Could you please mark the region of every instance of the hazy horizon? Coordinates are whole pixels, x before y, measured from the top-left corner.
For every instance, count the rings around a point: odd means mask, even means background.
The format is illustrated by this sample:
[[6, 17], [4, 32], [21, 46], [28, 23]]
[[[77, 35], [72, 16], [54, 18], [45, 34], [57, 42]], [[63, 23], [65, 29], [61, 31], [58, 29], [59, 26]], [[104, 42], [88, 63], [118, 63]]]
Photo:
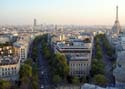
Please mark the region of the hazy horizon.
[[117, 3], [119, 6], [119, 20], [121, 25], [125, 25], [125, 9], [124, 11], [125, 5], [124, 6], [125, 1], [123, 0], [116, 1], [114, 0], [19, 0], [0, 0], [0, 7], [1, 11], [0, 18], [0, 24], [9, 24], [18, 25], [29, 24], [33, 24], [33, 19], [36, 18], [38, 24], [46, 23], [49, 24], [68, 24], [87, 25], [113, 25], [115, 20], [115, 10]]

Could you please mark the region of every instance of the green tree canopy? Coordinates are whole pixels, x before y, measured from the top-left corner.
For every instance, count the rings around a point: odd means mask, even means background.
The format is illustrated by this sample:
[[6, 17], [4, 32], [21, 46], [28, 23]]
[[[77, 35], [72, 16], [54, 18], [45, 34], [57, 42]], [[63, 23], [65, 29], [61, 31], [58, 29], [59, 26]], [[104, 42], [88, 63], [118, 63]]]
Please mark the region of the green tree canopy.
[[58, 83], [61, 82], [62, 79], [61, 78], [59, 75], [54, 75], [52, 80], [53, 80], [54, 83]]
[[28, 59], [23, 63], [30, 65], [32, 65], [32, 59]]
[[22, 66], [21, 64], [20, 73], [20, 77], [32, 77], [32, 67], [31, 66], [27, 64], [23, 64]]
[[79, 77], [73, 77], [72, 82], [74, 84], [79, 84], [80, 82]]
[[4, 80], [0, 80], [0, 89], [11, 89], [11, 83], [8, 81]]
[[92, 59], [92, 73], [93, 75], [100, 74], [104, 74], [104, 63], [103, 65], [102, 61], [96, 59]]
[[95, 75], [93, 79], [94, 83], [98, 85], [103, 85], [101, 86], [106, 85], [107, 81], [106, 77], [105, 76], [101, 74], [96, 74], [98, 75]]

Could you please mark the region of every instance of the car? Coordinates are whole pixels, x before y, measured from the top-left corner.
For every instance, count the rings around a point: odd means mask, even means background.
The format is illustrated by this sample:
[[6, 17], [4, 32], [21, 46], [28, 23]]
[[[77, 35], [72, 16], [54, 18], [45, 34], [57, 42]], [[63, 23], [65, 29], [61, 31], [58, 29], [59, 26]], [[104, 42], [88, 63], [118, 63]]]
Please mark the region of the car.
[[44, 87], [44, 85], [40, 85], [42, 86], [39, 88], [43, 89]]
[[44, 71], [41, 71], [42, 76], [44, 73]]

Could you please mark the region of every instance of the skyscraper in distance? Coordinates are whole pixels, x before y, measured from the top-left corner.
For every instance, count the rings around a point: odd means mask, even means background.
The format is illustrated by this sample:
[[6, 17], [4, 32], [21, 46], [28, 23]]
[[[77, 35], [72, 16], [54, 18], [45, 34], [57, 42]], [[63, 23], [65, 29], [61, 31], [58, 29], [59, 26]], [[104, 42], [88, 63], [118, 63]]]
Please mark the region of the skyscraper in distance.
[[37, 21], [38, 20], [34, 19], [34, 28], [37, 24]]

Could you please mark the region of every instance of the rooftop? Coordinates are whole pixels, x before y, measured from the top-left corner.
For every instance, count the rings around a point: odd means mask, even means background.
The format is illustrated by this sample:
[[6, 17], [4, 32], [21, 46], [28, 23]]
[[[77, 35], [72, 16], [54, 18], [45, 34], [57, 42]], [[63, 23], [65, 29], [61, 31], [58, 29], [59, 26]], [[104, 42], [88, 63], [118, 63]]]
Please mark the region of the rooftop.
[[100, 87], [96, 85], [86, 83], [80, 88], [83, 89], [117, 89], [119, 88], [107, 87], [106, 88]]
[[72, 48], [91, 48], [92, 47], [91, 42], [90, 40], [92, 40], [88, 38], [87, 40], [85, 39], [78, 39], [74, 38], [76, 39], [70, 39], [66, 41], [57, 42], [57, 45], [58, 47], [63, 49], [64, 47], [65, 49]]
[[0, 65], [6, 65], [15, 64], [19, 61], [19, 57], [15, 56], [16, 57], [10, 56], [3, 56], [5, 57], [0, 57]]

